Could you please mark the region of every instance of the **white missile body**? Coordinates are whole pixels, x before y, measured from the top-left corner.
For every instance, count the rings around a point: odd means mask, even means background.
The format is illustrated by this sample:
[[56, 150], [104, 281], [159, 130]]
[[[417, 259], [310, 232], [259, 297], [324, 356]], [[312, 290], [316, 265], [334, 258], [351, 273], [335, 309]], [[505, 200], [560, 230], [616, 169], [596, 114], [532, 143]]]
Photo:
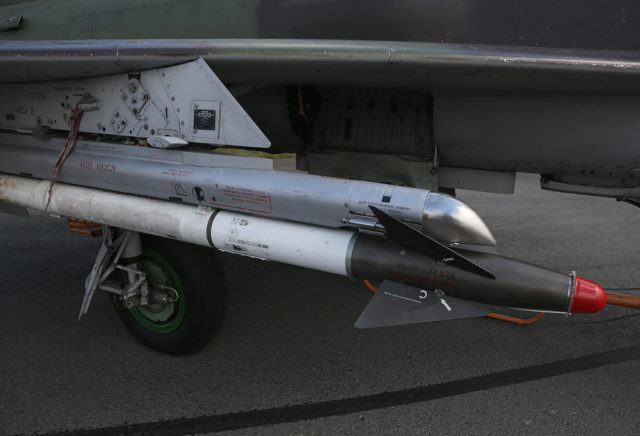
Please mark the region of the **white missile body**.
[[[130, 230], [179, 240], [203, 246], [214, 246], [220, 250], [261, 259], [280, 262], [342, 275], [348, 275], [345, 259], [352, 240], [357, 232], [352, 230], [332, 229], [311, 225], [275, 220], [242, 214], [110, 192], [58, 183], [54, 187], [48, 211], [54, 214], [76, 217]], [[43, 211], [46, 205], [49, 182], [2, 174], [0, 178], [0, 201], [32, 209]]]

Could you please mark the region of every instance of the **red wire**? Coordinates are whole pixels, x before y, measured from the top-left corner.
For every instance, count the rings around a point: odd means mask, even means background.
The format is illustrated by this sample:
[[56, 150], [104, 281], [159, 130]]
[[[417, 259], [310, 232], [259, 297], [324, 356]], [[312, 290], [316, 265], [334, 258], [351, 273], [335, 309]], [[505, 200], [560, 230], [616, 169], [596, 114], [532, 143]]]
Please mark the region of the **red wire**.
[[73, 119], [73, 123], [70, 130], [65, 144], [58, 157], [58, 159], [52, 173], [51, 179], [48, 191], [48, 199], [44, 210], [47, 211], [51, 201], [52, 191], [55, 181], [57, 175], [64, 162], [73, 149], [79, 128], [79, 126], [83, 113], [81, 109], [77, 108], [73, 109], [71, 119]]

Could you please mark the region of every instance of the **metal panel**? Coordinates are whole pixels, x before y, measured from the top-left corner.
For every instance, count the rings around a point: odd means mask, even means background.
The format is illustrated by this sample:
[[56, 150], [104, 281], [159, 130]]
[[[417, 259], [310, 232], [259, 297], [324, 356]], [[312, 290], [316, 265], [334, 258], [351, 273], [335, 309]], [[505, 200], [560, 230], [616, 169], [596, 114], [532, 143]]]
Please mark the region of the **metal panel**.
[[314, 125], [314, 146], [320, 149], [337, 149], [357, 151], [379, 152], [391, 154], [418, 155], [430, 157], [429, 130], [430, 121], [428, 113], [429, 107], [427, 94], [364, 88], [322, 88], [317, 91], [322, 98], [323, 102]]
[[432, 160], [411, 156], [403, 156], [357, 152], [337, 151], [330, 150], [322, 153], [310, 152], [306, 154], [306, 162], [309, 173], [329, 176], [372, 181], [397, 185], [414, 187], [431, 190], [437, 190], [438, 184], [437, 175], [433, 170]]
[[515, 186], [516, 172], [496, 171], [491, 171], [465, 168], [461, 168], [440, 166], [438, 169], [438, 183], [440, 187], [475, 190], [480, 191], [507, 194], [513, 194]]
[[632, 187], [640, 185], [640, 158], [640, 96], [632, 94], [581, 94], [483, 92], [473, 93], [442, 92], [434, 94], [434, 133], [441, 165], [446, 166], [505, 171], [521, 171], [548, 175], [563, 182], [598, 185], [608, 187]]
[[84, 111], [79, 132], [146, 138], [157, 134], [178, 137], [187, 141], [219, 145], [268, 148], [271, 144], [235, 99], [202, 59], [191, 62], [171, 67], [140, 72], [139, 78], [124, 74], [87, 79], [0, 86], [0, 127], [23, 130], [34, 130], [43, 126], [58, 130], [69, 130], [72, 111], [76, 106]]
[[546, 190], [569, 193], [584, 195], [589, 195], [615, 198], [622, 199], [636, 199], [640, 198], [640, 187], [623, 188], [606, 188], [594, 186], [570, 184], [555, 181], [543, 177], [541, 180], [541, 188]]

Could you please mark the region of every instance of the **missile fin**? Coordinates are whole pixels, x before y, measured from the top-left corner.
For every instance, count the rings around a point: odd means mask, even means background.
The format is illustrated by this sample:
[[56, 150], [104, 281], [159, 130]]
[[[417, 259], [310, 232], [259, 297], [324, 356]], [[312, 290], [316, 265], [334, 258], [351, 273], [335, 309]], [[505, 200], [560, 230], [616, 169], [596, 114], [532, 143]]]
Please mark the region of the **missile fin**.
[[486, 316], [490, 311], [484, 306], [464, 300], [454, 298], [428, 290], [384, 280], [354, 325], [359, 329], [429, 322]]
[[455, 251], [427, 235], [421, 232], [392, 216], [373, 206], [369, 206], [376, 217], [385, 228], [391, 240], [427, 256], [428, 256], [452, 266], [493, 279], [496, 277], [489, 271]]

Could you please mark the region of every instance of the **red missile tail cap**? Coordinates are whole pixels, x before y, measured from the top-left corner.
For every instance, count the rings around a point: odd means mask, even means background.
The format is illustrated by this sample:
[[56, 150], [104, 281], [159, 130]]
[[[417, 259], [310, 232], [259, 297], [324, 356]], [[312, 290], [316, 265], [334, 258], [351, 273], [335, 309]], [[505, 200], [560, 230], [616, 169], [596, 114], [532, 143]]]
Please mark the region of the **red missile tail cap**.
[[576, 277], [571, 304], [569, 311], [571, 313], [595, 313], [600, 311], [606, 304], [607, 295], [602, 287], [598, 284], [580, 277]]

